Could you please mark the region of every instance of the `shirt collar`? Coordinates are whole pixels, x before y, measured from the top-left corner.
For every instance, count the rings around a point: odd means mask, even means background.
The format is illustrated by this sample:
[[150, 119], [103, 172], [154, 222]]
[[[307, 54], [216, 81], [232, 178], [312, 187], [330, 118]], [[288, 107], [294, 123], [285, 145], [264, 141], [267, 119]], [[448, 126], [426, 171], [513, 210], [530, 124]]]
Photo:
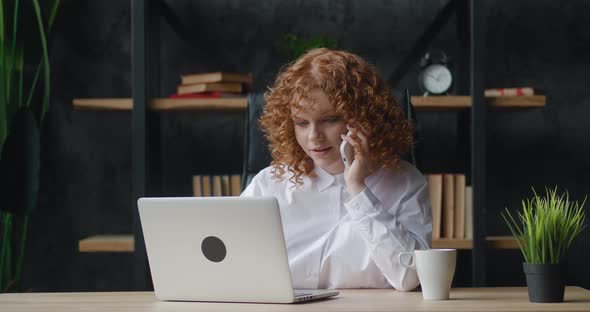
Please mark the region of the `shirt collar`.
[[323, 191], [333, 184], [335, 180], [335, 177], [323, 169], [318, 166], [315, 166], [314, 171], [316, 176], [313, 180], [314, 185], [316, 185], [317, 190], [321, 192], [322, 191]]
[[[316, 177], [312, 179], [313, 183], [316, 187], [319, 192], [323, 191], [329, 187], [337, 180], [336, 177], [318, 166], [315, 166], [314, 170]], [[381, 174], [383, 170], [379, 169], [378, 171], [373, 174], [369, 175], [365, 180], [367, 187], [371, 186], [378, 180], [377, 176]], [[341, 182], [344, 186], [345, 182], [342, 178], [343, 181]]]

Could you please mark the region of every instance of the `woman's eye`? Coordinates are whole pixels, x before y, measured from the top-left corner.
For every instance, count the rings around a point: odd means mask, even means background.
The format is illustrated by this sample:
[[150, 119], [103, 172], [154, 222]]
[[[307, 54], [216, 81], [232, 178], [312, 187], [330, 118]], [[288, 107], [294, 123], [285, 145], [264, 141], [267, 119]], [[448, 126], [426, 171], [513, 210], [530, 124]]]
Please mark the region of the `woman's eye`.
[[296, 120], [295, 125], [299, 126], [303, 126], [307, 125], [307, 121], [297, 121]]
[[338, 121], [338, 117], [327, 117], [329, 118], [325, 118], [324, 121], [326, 122], [330, 122], [330, 123]]

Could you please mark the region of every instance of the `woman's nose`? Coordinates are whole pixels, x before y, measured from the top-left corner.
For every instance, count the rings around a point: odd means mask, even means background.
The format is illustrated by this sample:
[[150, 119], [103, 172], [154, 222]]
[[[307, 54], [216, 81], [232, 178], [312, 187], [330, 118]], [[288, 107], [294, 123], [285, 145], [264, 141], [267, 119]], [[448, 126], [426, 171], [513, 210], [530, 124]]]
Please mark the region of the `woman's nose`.
[[312, 125], [311, 129], [310, 127], [309, 139], [312, 140], [322, 140], [324, 139], [324, 135], [321, 128], [315, 125]]

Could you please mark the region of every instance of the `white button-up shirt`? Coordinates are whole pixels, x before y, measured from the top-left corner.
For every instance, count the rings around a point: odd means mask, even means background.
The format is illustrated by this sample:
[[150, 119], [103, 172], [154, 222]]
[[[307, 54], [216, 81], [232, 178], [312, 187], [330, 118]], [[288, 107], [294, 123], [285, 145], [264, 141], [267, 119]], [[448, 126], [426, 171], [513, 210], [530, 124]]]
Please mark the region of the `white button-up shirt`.
[[414, 289], [419, 283], [416, 272], [412, 269], [405, 268], [398, 263], [397, 256], [400, 252], [429, 248], [431, 243], [432, 219], [426, 179], [419, 171], [407, 162], [401, 161], [399, 169], [393, 170], [382, 169], [365, 179], [365, 190], [350, 199], [343, 174], [332, 175], [317, 166], [314, 171], [318, 177], [303, 177], [303, 185], [296, 187], [287, 178], [278, 182], [271, 173], [272, 167], [267, 167], [257, 174], [241, 196], [273, 196], [278, 199], [291, 272], [293, 287], [306, 289], [327, 288], [393, 288], [405, 291]]

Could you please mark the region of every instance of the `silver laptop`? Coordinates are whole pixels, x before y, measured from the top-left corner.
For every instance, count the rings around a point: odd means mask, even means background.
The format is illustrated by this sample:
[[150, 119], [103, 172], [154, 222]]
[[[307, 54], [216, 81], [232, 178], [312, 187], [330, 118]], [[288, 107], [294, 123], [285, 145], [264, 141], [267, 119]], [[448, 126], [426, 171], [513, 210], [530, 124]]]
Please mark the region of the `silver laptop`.
[[278, 203], [276, 199], [271, 197], [176, 197], [174, 198], [139, 198], [138, 203], [139, 212], [155, 293], [159, 300], [239, 302], [281, 303], [299, 302], [334, 296], [339, 292], [331, 290], [293, 290], [291, 280]]

